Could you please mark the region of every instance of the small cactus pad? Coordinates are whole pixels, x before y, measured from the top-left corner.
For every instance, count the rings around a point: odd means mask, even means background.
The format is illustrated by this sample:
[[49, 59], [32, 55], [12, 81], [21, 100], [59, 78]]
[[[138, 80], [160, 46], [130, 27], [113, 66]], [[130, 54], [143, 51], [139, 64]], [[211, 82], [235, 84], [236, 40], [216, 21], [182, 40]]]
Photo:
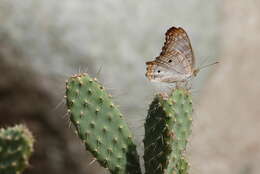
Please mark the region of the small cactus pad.
[[109, 169], [110, 172], [114, 174], [125, 174], [129, 173], [134, 174], [140, 174], [141, 172], [140, 166], [135, 144], [134, 144], [132, 135], [122, 115], [116, 106], [112, 103], [111, 98], [100, 84], [96, 80], [91, 78], [86, 74], [79, 74], [71, 77], [66, 84], [66, 95], [68, 111], [70, 118], [76, 129], [78, 135], [85, 145], [87, 150], [91, 152], [100, 163], [104, 167]]
[[29, 164], [28, 160], [33, 150], [33, 146], [34, 140], [32, 135], [28, 129], [24, 126], [22, 125], [19, 125], [5, 129], [0, 129], [0, 173], [3, 174], [20, 174]]
[[181, 89], [175, 89], [166, 101], [161, 95], [156, 96], [150, 107], [146, 121], [145, 126], [144, 149], [144, 160], [145, 164], [146, 174], [188, 174], [188, 163], [184, 157], [189, 135], [191, 134], [192, 116], [191, 118], [192, 110], [192, 104], [191, 97], [188, 91]]

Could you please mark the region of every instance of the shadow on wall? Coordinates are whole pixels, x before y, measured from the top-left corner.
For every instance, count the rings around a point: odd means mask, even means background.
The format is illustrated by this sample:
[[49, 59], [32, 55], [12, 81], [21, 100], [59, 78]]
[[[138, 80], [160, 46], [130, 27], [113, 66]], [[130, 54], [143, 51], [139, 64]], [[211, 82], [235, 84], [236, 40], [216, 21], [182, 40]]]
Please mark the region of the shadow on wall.
[[44, 174], [47, 170], [49, 174], [63, 173], [70, 174], [75, 173], [79, 174], [92, 173], [96, 173], [99, 169], [97, 165], [90, 166], [86, 165], [90, 160], [84, 149], [74, 135], [72, 135], [65, 118], [62, 117], [65, 113], [63, 106], [55, 108], [56, 106], [62, 96], [56, 94], [57, 91], [52, 89], [57, 89], [57, 82], [65, 83], [57, 78], [40, 75], [27, 66], [16, 64], [10, 61], [15, 61], [19, 62], [25, 59], [21, 50], [13, 45], [11, 40], [5, 34], [5, 37], [0, 36], [1, 40], [0, 55], [0, 71], [2, 75], [0, 82], [0, 127], [8, 126], [20, 123], [25, 123], [32, 131], [36, 139], [35, 152], [34, 152], [30, 163], [31, 167], [25, 171], [25, 173]]

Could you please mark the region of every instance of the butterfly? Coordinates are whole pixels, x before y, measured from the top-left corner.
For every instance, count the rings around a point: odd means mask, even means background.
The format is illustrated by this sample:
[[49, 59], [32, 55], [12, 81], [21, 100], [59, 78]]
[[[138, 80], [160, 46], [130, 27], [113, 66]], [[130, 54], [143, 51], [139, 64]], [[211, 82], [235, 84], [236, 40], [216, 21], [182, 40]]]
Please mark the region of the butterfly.
[[155, 82], [176, 83], [181, 82], [185, 82], [192, 77], [196, 76], [199, 70], [195, 68], [195, 59], [190, 40], [185, 30], [181, 28], [171, 27], [166, 33], [166, 38], [161, 52], [159, 56], [152, 61], [146, 62], [147, 68], [146, 76], [150, 81]]

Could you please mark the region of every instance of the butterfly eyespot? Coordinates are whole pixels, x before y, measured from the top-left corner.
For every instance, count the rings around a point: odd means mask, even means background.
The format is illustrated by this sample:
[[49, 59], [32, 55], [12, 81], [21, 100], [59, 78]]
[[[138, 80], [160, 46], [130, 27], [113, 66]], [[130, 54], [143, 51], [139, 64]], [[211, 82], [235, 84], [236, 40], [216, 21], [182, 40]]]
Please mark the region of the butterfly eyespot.
[[156, 72], [160, 73], [162, 71], [159, 70]]
[[171, 59], [167, 61], [170, 63], [173, 61]]

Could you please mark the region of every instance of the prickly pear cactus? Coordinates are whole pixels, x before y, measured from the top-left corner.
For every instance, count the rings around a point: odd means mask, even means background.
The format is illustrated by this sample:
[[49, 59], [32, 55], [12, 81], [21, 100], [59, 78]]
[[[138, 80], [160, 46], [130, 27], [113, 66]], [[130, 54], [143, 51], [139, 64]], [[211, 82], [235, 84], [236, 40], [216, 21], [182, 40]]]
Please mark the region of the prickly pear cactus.
[[68, 111], [70, 118], [76, 129], [78, 135], [85, 145], [86, 149], [89, 150], [104, 167], [109, 169], [110, 172], [114, 174], [140, 174], [141, 172], [139, 162], [139, 158], [137, 154], [136, 147], [133, 141], [133, 137], [122, 115], [116, 106], [112, 103], [111, 98], [104, 89], [96, 80], [91, 78], [86, 74], [79, 75], [75, 75], [68, 80], [66, 84], [66, 96]]
[[[105, 89], [96, 80], [91, 78], [86, 74], [72, 76], [66, 84], [66, 95], [68, 111], [70, 118], [76, 129], [76, 132], [85, 145], [87, 150], [89, 150], [104, 167], [109, 169], [112, 174], [140, 174], [141, 172], [139, 161], [135, 145], [133, 141], [132, 135], [127, 125], [117, 107], [112, 103], [111, 98], [105, 91]], [[186, 147], [191, 130], [192, 118], [191, 119], [192, 109], [192, 105], [191, 96], [189, 92], [183, 89], [175, 89], [166, 101], [159, 95], [156, 96], [149, 109], [145, 125], [144, 150], [144, 161], [146, 174], [188, 174], [189, 165], [185, 157], [185, 153]]]
[[33, 146], [34, 140], [32, 135], [28, 129], [24, 126], [22, 125], [19, 125], [5, 129], [0, 129], [0, 173], [3, 174], [20, 174], [27, 167], [29, 163], [28, 161], [30, 156], [33, 151]]
[[186, 147], [191, 130], [192, 116], [191, 118], [192, 110], [192, 103], [190, 95], [186, 90], [182, 89], [175, 89], [169, 98], [165, 100], [159, 95], [155, 98], [150, 107], [146, 121], [145, 125], [144, 152], [145, 169], [147, 174], [188, 174], [188, 164], [185, 158], [185, 153]]

